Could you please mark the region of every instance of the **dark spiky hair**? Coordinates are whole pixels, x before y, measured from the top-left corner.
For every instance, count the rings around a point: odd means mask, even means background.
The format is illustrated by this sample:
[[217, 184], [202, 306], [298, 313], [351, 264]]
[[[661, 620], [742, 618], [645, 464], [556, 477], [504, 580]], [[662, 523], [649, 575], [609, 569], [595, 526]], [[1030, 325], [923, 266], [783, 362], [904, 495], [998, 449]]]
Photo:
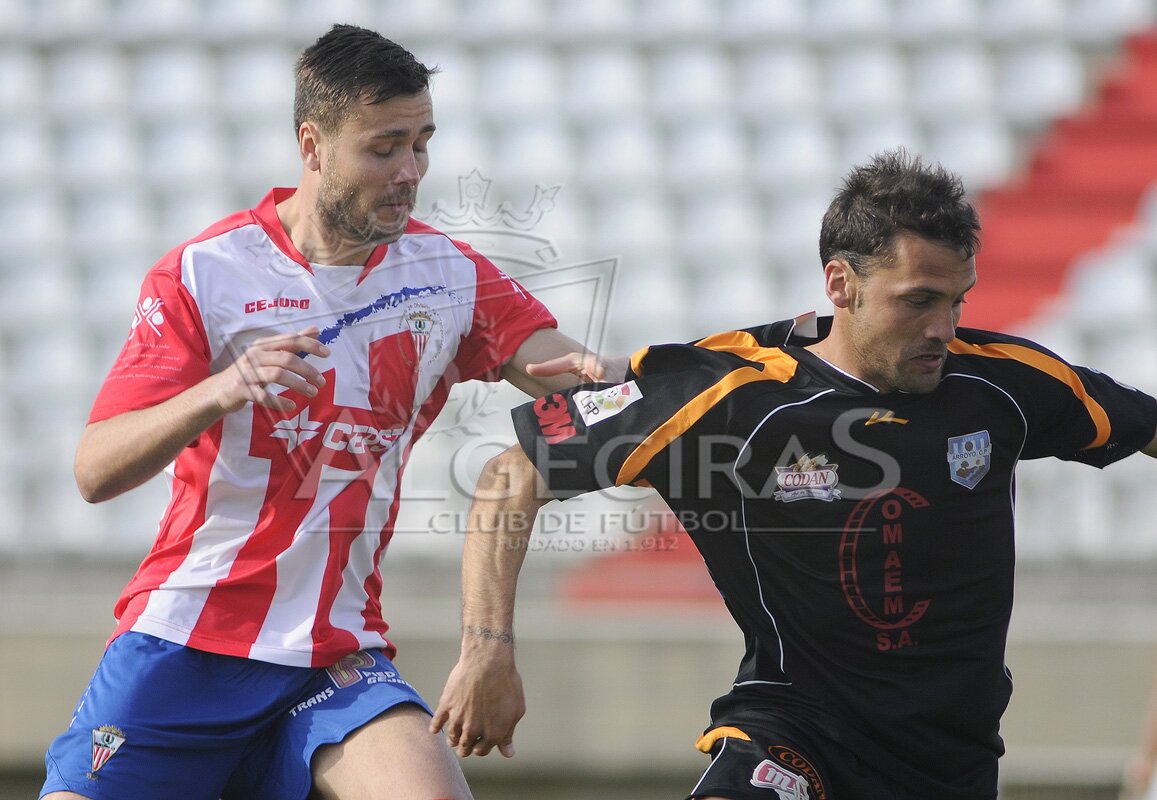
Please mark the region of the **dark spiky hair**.
[[854, 168], [847, 176], [823, 217], [820, 236], [820, 258], [825, 265], [834, 259], [846, 261], [860, 275], [874, 260], [889, 254], [895, 237], [905, 231], [950, 247], [970, 258], [979, 248], [980, 223], [975, 208], [967, 201], [965, 190], [959, 177], [938, 164], [926, 164], [921, 158], [901, 148], [877, 154], [868, 163]]

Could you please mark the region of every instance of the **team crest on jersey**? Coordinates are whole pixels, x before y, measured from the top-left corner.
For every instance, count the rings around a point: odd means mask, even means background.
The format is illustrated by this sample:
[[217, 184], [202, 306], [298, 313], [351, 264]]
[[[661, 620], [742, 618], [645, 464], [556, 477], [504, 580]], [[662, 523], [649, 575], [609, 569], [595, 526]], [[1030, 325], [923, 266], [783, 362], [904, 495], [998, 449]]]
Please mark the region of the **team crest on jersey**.
[[91, 773], [97, 773], [117, 752], [126, 740], [123, 730], [111, 725], [102, 725], [92, 731], [92, 748]]
[[754, 769], [750, 782], [755, 787], [773, 789], [781, 800], [808, 800], [808, 780], [801, 775], [791, 771], [769, 759], [765, 759]]
[[840, 499], [838, 465], [833, 463], [829, 463], [825, 455], [812, 456], [805, 454], [795, 463], [786, 467], [775, 467], [778, 490], [774, 494], [774, 499], [787, 503], [808, 499], [816, 499], [828, 502]]
[[971, 490], [983, 479], [990, 469], [992, 449], [990, 433], [986, 430], [949, 438], [947, 457], [951, 480]]
[[[440, 321], [437, 315], [427, 305], [411, 306], [404, 316], [404, 322], [409, 331], [413, 347], [414, 361], [411, 366], [419, 365], [423, 363], [433, 334], [440, 325]], [[409, 355], [403, 347], [403, 356], [409, 362]]]
[[593, 425], [615, 416], [628, 406], [641, 398], [642, 394], [634, 381], [597, 391], [579, 391], [574, 394], [573, 399], [581, 417], [588, 428]]

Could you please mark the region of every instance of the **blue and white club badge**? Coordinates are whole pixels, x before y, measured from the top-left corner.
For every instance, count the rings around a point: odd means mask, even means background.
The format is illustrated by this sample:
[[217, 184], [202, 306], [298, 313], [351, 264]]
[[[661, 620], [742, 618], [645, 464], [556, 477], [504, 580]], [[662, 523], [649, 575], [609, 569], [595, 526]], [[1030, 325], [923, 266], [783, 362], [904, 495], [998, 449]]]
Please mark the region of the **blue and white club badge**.
[[971, 490], [976, 487], [989, 471], [991, 465], [992, 447], [991, 438], [987, 429], [969, 434], [948, 438], [947, 458], [951, 480]]

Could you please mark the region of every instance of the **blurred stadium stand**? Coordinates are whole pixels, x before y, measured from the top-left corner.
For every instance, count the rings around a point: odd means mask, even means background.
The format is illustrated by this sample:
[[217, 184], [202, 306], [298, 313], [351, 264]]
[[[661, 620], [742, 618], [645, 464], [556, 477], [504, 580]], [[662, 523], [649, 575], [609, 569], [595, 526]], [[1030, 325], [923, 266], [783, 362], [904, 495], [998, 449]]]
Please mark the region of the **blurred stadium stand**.
[[[1152, 0], [436, 0], [259, 0], [0, 0], [0, 115], [8, 130], [5, 180], [0, 185], [1, 366], [12, 380], [0, 400], [0, 571], [0, 706], [29, 715], [0, 732], [0, 768], [31, 769], [95, 663], [116, 591], [147, 547], [165, 499], [161, 481], [99, 506], [85, 506], [71, 483], [71, 455], [93, 396], [128, 329], [139, 280], [156, 257], [221, 216], [256, 202], [271, 185], [294, 185], [299, 171], [291, 124], [292, 64], [297, 52], [336, 21], [373, 26], [442, 69], [433, 86], [439, 128], [420, 205], [460, 208], [463, 177], [476, 169], [491, 181], [486, 207], [459, 231], [485, 251], [495, 207], [526, 210], [536, 184], [562, 188], [533, 230], [536, 257], [496, 259], [518, 275], [618, 258], [607, 323], [591, 331], [592, 344], [614, 353], [824, 308], [816, 244], [820, 215], [842, 172], [878, 149], [902, 144], [962, 173], [982, 212], [981, 284], [965, 311], [965, 324], [1007, 327], [1151, 391], [1157, 391], [1157, 3]], [[523, 674], [534, 688], [521, 763], [473, 766], [486, 781], [499, 772], [631, 775], [651, 769], [690, 776], [701, 764], [685, 745], [704, 722], [707, 700], [725, 689], [739, 647], [692, 552], [645, 552], [655, 531], [625, 523], [580, 531], [561, 523], [529, 561]], [[1157, 533], [1151, 520], [1157, 465], [1133, 461], [1100, 475], [1063, 463], [1026, 463], [1019, 482], [1021, 597], [1009, 661], [1025, 665], [1009, 717], [1008, 796], [1075, 797], [1058, 789], [1015, 795], [1045, 780], [1108, 790], [1135, 735], [1157, 636]], [[459, 537], [430, 520], [461, 512], [487, 443], [511, 440], [504, 409], [519, 399], [512, 390], [471, 388], [459, 394], [407, 473], [407, 507], [386, 568], [398, 581], [386, 592], [404, 655], [411, 639], [420, 688], [435, 698], [454, 655]], [[585, 329], [605, 296], [556, 286], [541, 294], [571, 332]], [[644, 493], [588, 500], [594, 516], [622, 521], [649, 502]], [[613, 736], [600, 728], [597, 714], [617, 708]]]

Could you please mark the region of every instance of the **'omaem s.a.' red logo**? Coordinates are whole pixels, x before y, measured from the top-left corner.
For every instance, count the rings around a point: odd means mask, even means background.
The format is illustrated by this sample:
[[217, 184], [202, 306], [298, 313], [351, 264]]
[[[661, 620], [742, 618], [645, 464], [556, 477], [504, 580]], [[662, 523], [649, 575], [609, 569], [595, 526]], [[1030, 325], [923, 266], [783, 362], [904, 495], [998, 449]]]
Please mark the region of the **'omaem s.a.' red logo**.
[[556, 392], [538, 399], [534, 402], [533, 407], [544, 440], [549, 444], [555, 444], [573, 437], [578, 434], [568, 408], [566, 397]]

